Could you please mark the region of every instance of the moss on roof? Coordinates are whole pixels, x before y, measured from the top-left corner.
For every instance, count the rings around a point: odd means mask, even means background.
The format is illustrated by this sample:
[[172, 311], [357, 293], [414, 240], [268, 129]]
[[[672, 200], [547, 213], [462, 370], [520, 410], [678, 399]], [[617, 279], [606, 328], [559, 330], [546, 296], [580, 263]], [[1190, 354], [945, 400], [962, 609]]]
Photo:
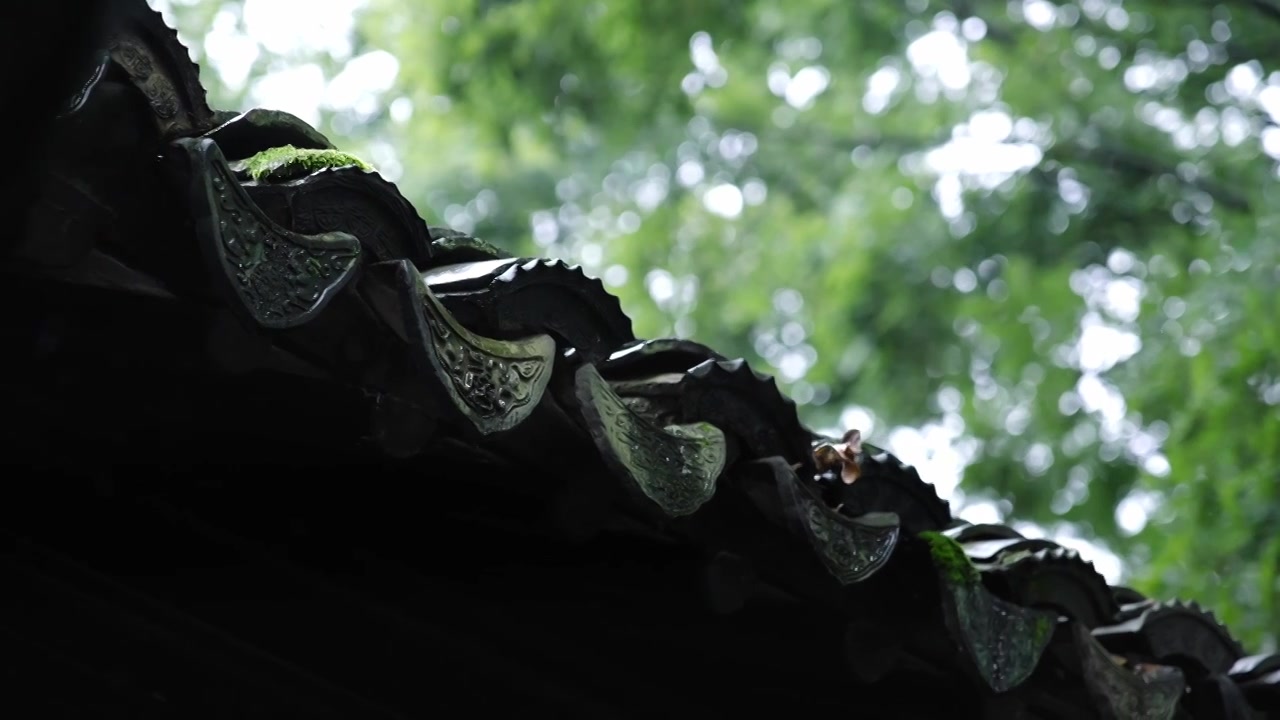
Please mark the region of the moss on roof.
[[979, 580], [978, 570], [969, 560], [962, 546], [950, 537], [938, 532], [924, 532], [919, 535], [930, 545], [930, 552], [936, 566], [948, 580], [956, 584], [962, 584], [975, 582]]
[[370, 164], [349, 153], [332, 149], [317, 149], [297, 148], [291, 145], [285, 145], [260, 152], [244, 161], [243, 166], [253, 180], [260, 182], [268, 182], [295, 179], [326, 168], [356, 167], [369, 172], [374, 169]]

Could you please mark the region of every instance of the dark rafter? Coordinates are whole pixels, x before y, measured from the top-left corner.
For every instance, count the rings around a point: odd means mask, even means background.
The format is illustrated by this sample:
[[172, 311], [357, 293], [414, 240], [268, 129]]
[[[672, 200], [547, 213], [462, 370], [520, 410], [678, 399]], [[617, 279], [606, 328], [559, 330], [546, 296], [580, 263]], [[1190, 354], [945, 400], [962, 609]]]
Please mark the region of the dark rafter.
[[55, 144], [27, 173], [41, 189], [4, 265], [6, 356], [19, 366], [0, 381], [8, 412], [4, 457], [24, 461], [28, 477], [9, 477], [0, 511], [0, 648], [13, 706], [109, 717], [410, 717], [535, 710], [593, 718], [836, 712], [874, 717], [1169, 718], [1278, 717], [1280, 656], [1249, 656], [1212, 614], [1192, 604], [1158, 601], [1110, 584], [1074, 552], [1003, 526], [962, 523], [917, 471], [850, 431], [842, 439], [815, 437], [771, 378], [693, 341], [637, 339], [617, 300], [596, 280], [561, 262], [507, 257], [480, 240], [426, 224], [395, 186], [336, 150], [313, 128], [282, 112], [212, 112], [184, 47], [139, 0], [124, 4], [98, 55], [79, 65], [77, 89], [51, 128]]

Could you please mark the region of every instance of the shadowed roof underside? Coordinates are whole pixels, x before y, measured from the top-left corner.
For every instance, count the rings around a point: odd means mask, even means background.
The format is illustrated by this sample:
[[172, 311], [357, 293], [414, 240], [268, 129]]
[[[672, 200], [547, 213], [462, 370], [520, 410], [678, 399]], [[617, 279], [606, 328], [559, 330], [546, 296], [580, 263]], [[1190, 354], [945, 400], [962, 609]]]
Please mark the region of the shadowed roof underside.
[[142, 1], [123, 2], [98, 51], [76, 66], [76, 88], [53, 122], [54, 144], [31, 177], [41, 190], [6, 260], [4, 319], [15, 369], [2, 379], [10, 416], [4, 456], [23, 463], [29, 477], [9, 483], [0, 513], [0, 566], [12, 589], [0, 594], [5, 672], [23, 699], [54, 712], [123, 712], [142, 717], [420, 717], [437, 711], [538, 710], [585, 717], [680, 716], [820, 710], [880, 717], [1105, 718], [1280, 718], [1280, 656], [1249, 656], [1213, 616], [1193, 603], [1160, 602], [1110, 584], [1074, 552], [1001, 526], [962, 523], [916, 471], [852, 433], [841, 439], [815, 437], [771, 378], [692, 340], [637, 340], [618, 300], [578, 268], [553, 260], [507, 257], [483, 241], [427, 224], [393, 184], [336, 152], [320, 133], [284, 112], [212, 112], [184, 47]]

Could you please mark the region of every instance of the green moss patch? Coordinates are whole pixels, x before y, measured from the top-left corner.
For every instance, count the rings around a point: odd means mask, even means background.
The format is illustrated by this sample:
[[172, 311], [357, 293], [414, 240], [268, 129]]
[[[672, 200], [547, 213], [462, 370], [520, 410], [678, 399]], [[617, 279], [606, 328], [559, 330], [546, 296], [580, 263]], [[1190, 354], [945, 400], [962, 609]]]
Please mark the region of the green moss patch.
[[1054, 631], [1056, 623], [1052, 618], [1045, 615], [1036, 615], [1034, 621], [1034, 640], [1037, 646], [1042, 647], [1048, 643]]
[[919, 535], [930, 545], [930, 552], [935, 565], [943, 574], [946, 579], [954, 584], [975, 583], [979, 581], [979, 572], [970, 561], [959, 543], [943, 534], [936, 532], [924, 532]]
[[372, 171], [373, 167], [357, 157], [348, 153], [332, 149], [301, 149], [288, 144], [260, 152], [244, 161], [243, 168], [255, 182], [285, 181], [300, 178], [317, 171], [330, 168], [355, 167], [367, 171]]

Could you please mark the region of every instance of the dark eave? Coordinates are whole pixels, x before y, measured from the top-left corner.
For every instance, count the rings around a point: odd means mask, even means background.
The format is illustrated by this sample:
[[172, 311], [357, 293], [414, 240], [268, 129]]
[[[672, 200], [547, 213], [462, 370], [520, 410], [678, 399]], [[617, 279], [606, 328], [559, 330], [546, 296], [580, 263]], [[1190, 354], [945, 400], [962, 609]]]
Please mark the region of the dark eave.
[[1251, 656], [1210, 613], [1191, 603], [1160, 602], [1109, 584], [1086, 560], [1048, 540], [1024, 538], [1007, 526], [962, 523], [912, 467], [856, 438], [816, 439], [772, 378], [689, 340], [637, 340], [616, 298], [578, 268], [535, 258], [506, 258], [484, 242], [428, 225], [393, 185], [373, 172], [345, 166], [252, 181], [240, 161], [274, 147], [329, 148], [321, 134], [284, 112], [212, 112], [184, 47], [142, 0], [119, 2], [95, 52], [79, 52], [47, 154], [25, 171], [37, 188], [22, 234], [7, 238], [0, 313], [10, 368], [0, 377], [9, 472], [0, 509], [0, 666], [13, 692], [0, 701], [61, 717], [403, 717], [521, 711], [596, 718], [832, 713], [894, 718], [1280, 718], [1280, 656]]

